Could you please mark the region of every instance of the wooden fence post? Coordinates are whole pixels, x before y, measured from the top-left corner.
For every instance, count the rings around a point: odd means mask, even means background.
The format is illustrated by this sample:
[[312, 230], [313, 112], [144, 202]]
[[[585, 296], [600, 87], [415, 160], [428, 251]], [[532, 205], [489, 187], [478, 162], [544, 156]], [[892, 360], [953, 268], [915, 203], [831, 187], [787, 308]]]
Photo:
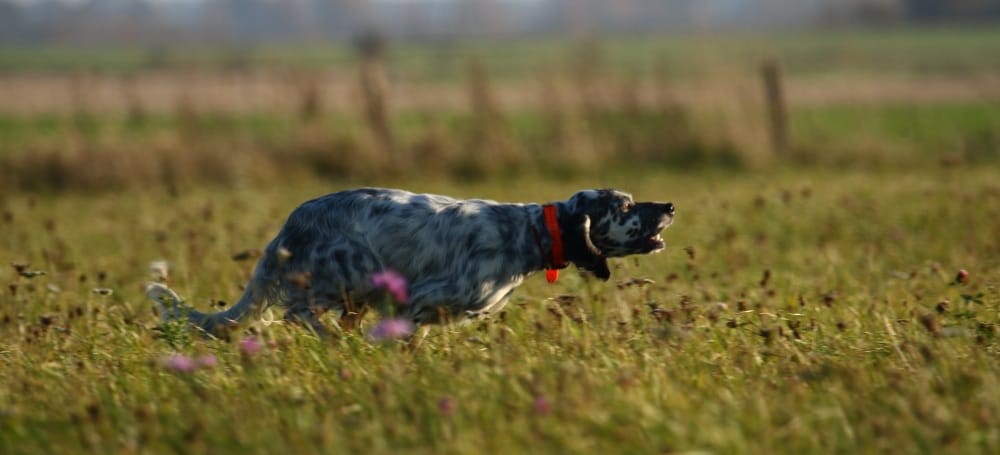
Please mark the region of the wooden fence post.
[[322, 115], [322, 99], [321, 80], [323, 76], [319, 70], [306, 70], [296, 74], [296, 79], [295, 83], [299, 93], [299, 117], [303, 122], [308, 123], [318, 118]]
[[785, 155], [788, 146], [787, 113], [783, 91], [782, 70], [780, 64], [774, 59], [766, 59], [761, 66], [761, 74], [764, 87], [765, 100], [767, 107], [771, 142], [774, 152], [779, 155]]
[[365, 115], [370, 126], [385, 154], [394, 159], [398, 159], [388, 111], [386, 104], [386, 83], [382, 60], [384, 49], [384, 39], [376, 32], [369, 31], [359, 36], [355, 43], [361, 60], [360, 67], [360, 79], [361, 91], [364, 101]]

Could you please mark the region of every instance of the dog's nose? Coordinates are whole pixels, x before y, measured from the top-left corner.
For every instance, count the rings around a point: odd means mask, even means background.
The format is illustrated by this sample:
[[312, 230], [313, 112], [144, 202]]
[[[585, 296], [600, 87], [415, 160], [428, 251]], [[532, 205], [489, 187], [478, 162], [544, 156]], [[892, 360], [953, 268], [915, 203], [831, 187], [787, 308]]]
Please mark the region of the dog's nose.
[[672, 216], [675, 212], [675, 208], [673, 203], [665, 203], [667, 204], [663, 204], [663, 209], [665, 213]]

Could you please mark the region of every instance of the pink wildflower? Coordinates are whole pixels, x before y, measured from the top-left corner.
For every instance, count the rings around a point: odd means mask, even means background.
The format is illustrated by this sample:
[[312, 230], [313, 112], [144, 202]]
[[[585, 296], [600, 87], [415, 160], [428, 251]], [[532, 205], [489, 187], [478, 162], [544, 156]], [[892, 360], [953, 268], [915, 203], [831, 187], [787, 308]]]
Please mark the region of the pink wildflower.
[[439, 400], [438, 405], [440, 411], [442, 415], [449, 417], [453, 415], [455, 411], [456, 406], [455, 399], [448, 397], [446, 397]]
[[407, 287], [408, 286], [406, 278], [399, 273], [391, 269], [387, 269], [371, 275], [371, 283], [377, 288], [382, 288], [390, 292], [397, 301], [401, 303], [407, 303], [409, 299]]
[[253, 355], [259, 353], [263, 349], [263, 345], [256, 337], [252, 337], [244, 338], [239, 344], [241, 352], [246, 355]]
[[532, 408], [535, 413], [541, 415], [547, 415], [551, 413], [552, 409], [552, 403], [544, 396], [539, 395], [534, 398], [532, 405]]
[[960, 269], [957, 274], [955, 279], [955, 283], [962, 284], [964, 284], [968, 282], [969, 277], [969, 273], [968, 271], [964, 269]]
[[217, 366], [217, 360], [215, 356], [211, 354], [207, 354], [202, 356], [197, 359], [197, 363], [198, 367], [203, 368], [211, 368]]
[[414, 328], [413, 324], [408, 320], [399, 318], [388, 318], [382, 320], [374, 327], [370, 333], [371, 338], [378, 341], [389, 340], [403, 338], [413, 333]]
[[195, 360], [187, 356], [179, 354], [174, 354], [161, 359], [161, 364], [165, 369], [180, 373], [191, 373], [198, 369], [199, 365]]

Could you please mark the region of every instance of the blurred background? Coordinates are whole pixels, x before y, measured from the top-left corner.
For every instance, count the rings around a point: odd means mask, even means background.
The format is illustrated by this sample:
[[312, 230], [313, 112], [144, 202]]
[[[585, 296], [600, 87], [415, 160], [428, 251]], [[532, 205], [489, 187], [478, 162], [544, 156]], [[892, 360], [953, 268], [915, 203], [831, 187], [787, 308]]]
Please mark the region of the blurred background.
[[161, 182], [172, 189], [189, 182], [230, 184], [279, 182], [305, 176], [367, 182], [418, 176], [464, 180], [524, 175], [571, 177], [637, 169], [740, 172], [789, 167], [859, 169], [975, 166], [1000, 162], [1000, 0], [0, 0], [0, 186], [12, 190], [106, 190]]

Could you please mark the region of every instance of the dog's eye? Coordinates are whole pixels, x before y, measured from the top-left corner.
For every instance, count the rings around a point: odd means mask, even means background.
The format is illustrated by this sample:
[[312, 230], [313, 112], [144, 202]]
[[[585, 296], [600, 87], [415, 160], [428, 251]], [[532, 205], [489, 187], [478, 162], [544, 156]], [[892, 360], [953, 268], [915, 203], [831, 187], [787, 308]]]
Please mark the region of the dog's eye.
[[622, 212], [626, 212], [630, 211], [633, 207], [635, 203], [629, 202], [625, 202], [621, 207]]

